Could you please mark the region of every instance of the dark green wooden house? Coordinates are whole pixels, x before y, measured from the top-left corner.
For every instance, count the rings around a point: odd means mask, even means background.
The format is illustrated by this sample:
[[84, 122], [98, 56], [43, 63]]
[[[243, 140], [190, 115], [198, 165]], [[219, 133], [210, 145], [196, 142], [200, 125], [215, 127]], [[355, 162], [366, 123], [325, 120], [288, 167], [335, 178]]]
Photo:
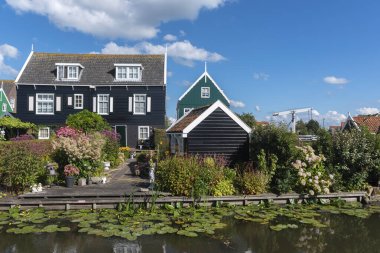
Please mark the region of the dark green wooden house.
[[177, 119], [181, 118], [185, 114], [189, 112], [193, 109], [201, 107], [212, 104], [219, 100], [228, 107], [230, 106], [230, 102], [226, 95], [225, 95], [223, 91], [207, 72], [207, 69], [188, 89], [179, 99], [177, 105]]

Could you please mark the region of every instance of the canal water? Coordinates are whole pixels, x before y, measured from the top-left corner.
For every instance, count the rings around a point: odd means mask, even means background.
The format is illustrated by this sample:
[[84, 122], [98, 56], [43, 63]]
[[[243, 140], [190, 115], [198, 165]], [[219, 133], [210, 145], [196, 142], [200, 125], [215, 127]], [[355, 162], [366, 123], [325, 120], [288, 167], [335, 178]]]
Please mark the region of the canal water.
[[228, 226], [219, 230], [213, 235], [203, 235], [193, 238], [175, 235], [163, 235], [143, 236], [134, 241], [114, 237], [106, 238], [74, 232], [39, 233], [20, 235], [0, 233], [0, 253], [75, 253], [79, 252], [100, 253], [149, 253], [153, 252], [170, 253], [198, 253], [202, 252], [209, 253], [229, 252], [250, 253], [317, 253], [321, 252], [338, 253], [344, 252], [355, 253], [380, 253], [380, 214], [375, 214], [368, 218], [364, 219], [345, 215], [323, 214], [322, 219], [329, 226], [325, 228], [316, 228], [310, 225], [301, 225], [295, 229], [287, 229], [277, 232], [270, 229], [268, 225], [262, 225], [258, 223], [232, 219], [226, 220]]

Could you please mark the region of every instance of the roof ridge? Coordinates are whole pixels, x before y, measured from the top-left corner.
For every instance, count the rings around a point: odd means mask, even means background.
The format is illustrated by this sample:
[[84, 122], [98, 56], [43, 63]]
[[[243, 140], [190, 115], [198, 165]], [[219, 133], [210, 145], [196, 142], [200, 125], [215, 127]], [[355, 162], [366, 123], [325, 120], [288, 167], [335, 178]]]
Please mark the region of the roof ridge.
[[116, 57], [114, 56], [127, 57], [137, 56], [139, 57], [144, 56], [142, 57], [163, 56], [166, 54], [111, 54], [93, 53], [65, 53], [47, 52], [34, 52], [35, 55], [44, 55], [63, 56], [84, 56], [103, 57], [109, 56]]

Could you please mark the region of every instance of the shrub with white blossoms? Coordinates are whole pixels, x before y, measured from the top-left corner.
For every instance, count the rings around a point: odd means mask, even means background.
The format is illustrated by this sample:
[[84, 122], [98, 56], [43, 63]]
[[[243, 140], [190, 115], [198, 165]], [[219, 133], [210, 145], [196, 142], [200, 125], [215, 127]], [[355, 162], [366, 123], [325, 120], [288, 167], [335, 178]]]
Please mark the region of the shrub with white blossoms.
[[330, 188], [333, 182], [334, 176], [333, 174], [328, 174], [326, 170], [324, 165], [325, 157], [322, 155], [317, 156], [311, 146], [306, 146], [304, 147], [296, 147], [302, 151], [303, 156], [302, 160], [297, 160], [292, 163], [293, 168], [298, 171], [297, 176], [298, 174], [297, 181], [298, 185], [302, 193], [307, 193], [311, 195], [321, 194], [322, 193], [327, 194], [330, 192]]

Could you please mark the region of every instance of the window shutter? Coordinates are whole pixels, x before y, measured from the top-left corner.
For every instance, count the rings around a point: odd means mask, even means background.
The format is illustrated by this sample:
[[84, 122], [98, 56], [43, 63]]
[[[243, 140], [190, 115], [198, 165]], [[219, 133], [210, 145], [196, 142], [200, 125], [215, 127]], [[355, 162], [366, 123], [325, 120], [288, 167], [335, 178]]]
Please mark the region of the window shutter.
[[133, 97], [129, 97], [128, 110], [130, 112], [134, 111], [133, 110]]
[[61, 110], [61, 98], [62, 97], [58, 96], [56, 98], [56, 111], [60, 112]]
[[95, 97], [93, 97], [93, 112], [96, 112], [97, 110], [97, 98]]
[[34, 111], [34, 96], [29, 96], [28, 99], [28, 111]]
[[68, 96], [67, 99], [67, 104], [68, 106], [72, 106], [73, 104], [73, 97], [72, 96]]
[[147, 97], [147, 112], [151, 112], [151, 97]]
[[110, 97], [110, 111], [108, 112], [113, 113], [113, 97]]

